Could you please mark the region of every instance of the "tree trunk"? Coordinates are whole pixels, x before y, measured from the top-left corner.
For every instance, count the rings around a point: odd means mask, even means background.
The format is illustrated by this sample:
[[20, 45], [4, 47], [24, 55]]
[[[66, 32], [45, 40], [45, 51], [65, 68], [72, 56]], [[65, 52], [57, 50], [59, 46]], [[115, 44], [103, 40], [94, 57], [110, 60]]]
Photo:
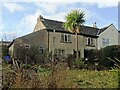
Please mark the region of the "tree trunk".
[[75, 33], [76, 37], [76, 61], [78, 58], [78, 37], [77, 32]]

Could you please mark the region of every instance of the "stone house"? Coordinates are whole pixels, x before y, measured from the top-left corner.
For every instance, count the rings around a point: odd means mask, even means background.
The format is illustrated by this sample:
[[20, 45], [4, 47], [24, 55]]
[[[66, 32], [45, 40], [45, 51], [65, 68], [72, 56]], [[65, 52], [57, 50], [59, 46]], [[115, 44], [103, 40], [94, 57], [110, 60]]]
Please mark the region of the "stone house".
[[[25, 48], [37, 47], [37, 48], [40, 52], [40, 54], [42, 54], [47, 51], [50, 53], [51, 52], [54, 54], [61, 55], [66, 57], [69, 55], [75, 55], [76, 51], [76, 48], [78, 49], [78, 56], [81, 58], [85, 58], [87, 54], [87, 50], [95, 49], [99, 49], [105, 47], [102, 45], [103, 39], [104, 37], [107, 45], [107, 41], [109, 41], [109, 45], [118, 44], [118, 32], [112, 24], [107, 27], [100, 29], [98, 28], [94, 25], [93, 27], [85, 26], [81, 26], [80, 33], [78, 33], [78, 47], [76, 47], [76, 39], [75, 34], [68, 31], [63, 28], [63, 22], [47, 19], [44, 18], [40, 15], [37, 20], [37, 24], [36, 24], [33, 32], [27, 35], [14, 39], [12, 43], [9, 46], [10, 55], [13, 57], [17, 56], [16, 55], [16, 48], [26, 47]], [[110, 37], [112, 33], [113, 35], [114, 33], [113, 37]], [[106, 44], [105, 46], [107, 46]]]
[[0, 43], [0, 57], [2, 58], [3, 51], [3, 47], [5, 47], [10, 46], [8, 45], [12, 42], [10, 41], [5, 41], [1, 40]]

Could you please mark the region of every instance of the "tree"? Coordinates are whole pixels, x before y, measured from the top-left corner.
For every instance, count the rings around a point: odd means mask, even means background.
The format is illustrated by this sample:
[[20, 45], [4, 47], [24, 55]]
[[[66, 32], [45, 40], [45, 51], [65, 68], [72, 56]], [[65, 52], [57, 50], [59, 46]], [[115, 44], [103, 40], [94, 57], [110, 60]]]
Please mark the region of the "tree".
[[78, 38], [77, 33], [81, 32], [80, 31], [80, 29], [84, 22], [85, 22], [84, 17], [85, 16], [84, 12], [82, 12], [79, 10], [74, 10], [72, 11], [66, 15], [65, 20], [66, 18], [66, 22], [63, 23], [63, 25], [64, 29], [69, 31], [73, 33], [75, 33], [76, 37], [76, 61], [78, 58]]

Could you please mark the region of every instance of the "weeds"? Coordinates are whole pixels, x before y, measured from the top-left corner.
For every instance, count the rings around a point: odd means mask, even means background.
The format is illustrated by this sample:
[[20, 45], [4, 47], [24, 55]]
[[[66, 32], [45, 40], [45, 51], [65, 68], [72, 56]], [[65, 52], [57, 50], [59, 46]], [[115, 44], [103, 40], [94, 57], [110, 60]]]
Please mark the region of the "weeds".
[[99, 71], [91, 70], [92, 71], [86, 70], [72, 69], [68, 69], [68, 68], [67, 64], [62, 62], [57, 62], [55, 65], [54, 61], [52, 64], [51, 62], [51, 68], [47, 69], [40, 65], [28, 65], [26, 66], [21, 64], [19, 65], [18, 66], [16, 60], [14, 65], [10, 64], [7, 64], [3, 63], [3, 87], [6, 88], [117, 88], [118, 86], [118, 77], [117, 75], [118, 73], [114, 71], [115, 72], [108, 70]]

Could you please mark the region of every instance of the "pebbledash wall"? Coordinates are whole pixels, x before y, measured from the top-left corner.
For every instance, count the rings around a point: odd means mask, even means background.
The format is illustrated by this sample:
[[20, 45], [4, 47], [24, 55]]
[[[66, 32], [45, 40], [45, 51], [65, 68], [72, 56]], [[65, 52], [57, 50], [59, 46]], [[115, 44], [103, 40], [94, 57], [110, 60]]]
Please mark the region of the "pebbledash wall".
[[118, 31], [112, 23], [108, 28], [101, 33], [99, 34], [98, 43], [98, 49], [103, 48], [107, 46], [114, 45], [118, 45], [119, 43], [120, 45], [119, 40], [120, 35], [118, 38], [119, 32]]
[[118, 39], [118, 43], [120, 46], [120, 32], [119, 30]]

